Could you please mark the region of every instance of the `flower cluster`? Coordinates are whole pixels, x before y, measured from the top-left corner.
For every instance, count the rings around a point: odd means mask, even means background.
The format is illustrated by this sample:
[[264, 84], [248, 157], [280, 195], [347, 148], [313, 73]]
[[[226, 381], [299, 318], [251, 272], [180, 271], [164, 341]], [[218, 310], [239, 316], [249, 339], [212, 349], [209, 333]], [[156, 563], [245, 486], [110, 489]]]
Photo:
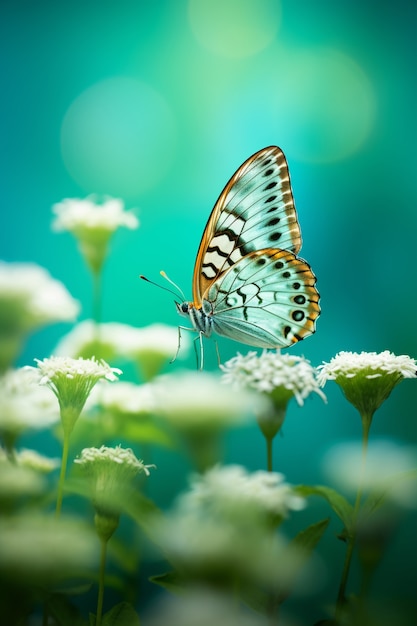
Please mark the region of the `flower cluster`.
[[106, 362], [93, 359], [74, 359], [67, 357], [53, 357], [41, 360], [35, 359], [41, 374], [40, 384], [47, 385], [57, 397], [59, 403], [64, 431], [70, 432], [79, 416], [91, 391], [99, 380], [117, 381], [117, 376], [123, 373], [119, 369], [110, 367]]
[[260, 355], [252, 351], [244, 356], [239, 354], [221, 366], [224, 373], [223, 381], [238, 388], [249, 388], [260, 392], [271, 393], [278, 388], [283, 388], [288, 391], [289, 397], [294, 397], [299, 405], [303, 405], [305, 398], [313, 392], [326, 399], [319, 387], [315, 370], [305, 358], [287, 354], [283, 355], [278, 352], [269, 352], [265, 351]]
[[[137, 363], [145, 379], [150, 380], [160, 371], [163, 365], [175, 355], [178, 345], [178, 329], [164, 324], [153, 324], [146, 327], [138, 328], [125, 324], [113, 322], [96, 324], [90, 320], [86, 320], [80, 323], [61, 340], [55, 350], [55, 354], [75, 357], [84, 357], [99, 356], [109, 361], [119, 358], [130, 360]], [[189, 348], [188, 336], [183, 343]], [[182, 349], [181, 355], [186, 354]]]
[[118, 526], [120, 514], [127, 508], [131, 498], [131, 492], [134, 487], [133, 482], [136, 476], [142, 473], [149, 477], [149, 469], [155, 467], [154, 465], [146, 465], [136, 457], [130, 448], [126, 449], [119, 446], [113, 448], [102, 445], [99, 449], [94, 447], [82, 449], [81, 456], [73, 461], [79, 465], [88, 480], [93, 504], [96, 511], [95, 524], [97, 532], [102, 540], [108, 541]]
[[264, 516], [271, 516], [280, 518], [287, 517], [290, 510], [299, 510], [305, 507], [304, 499], [295, 494], [291, 486], [285, 482], [282, 474], [274, 472], [258, 471], [250, 473], [243, 466], [231, 465], [222, 467], [217, 466], [209, 470], [202, 476], [197, 476], [193, 479], [190, 490], [181, 499], [181, 503], [184, 508], [204, 507], [212, 512], [227, 511], [241, 512], [256, 511]]
[[350, 352], [340, 352], [327, 363], [319, 366], [320, 373], [318, 379], [322, 387], [329, 380], [334, 380], [341, 388], [346, 398], [360, 413], [365, 427], [369, 428], [373, 414], [388, 397], [395, 386], [406, 378], [415, 378], [417, 373], [417, 361], [406, 355], [397, 356], [387, 351], [381, 353], [369, 352], [356, 353]]
[[369, 352], [354, 353], [354, 352], [341, 351], [327, 363], [317, 367], [320, 371], [318, 378], [318, 382], [322, 387], [329, 380], [336, 380], [340, 377], [351, 378], [361, 375], [368, 379], [378, 378], [387, 375], [395, 375], [398, 379], [405, 378], [414, 378], [417, 374], [417, 361], [406, 355], [397, 356], [387, 350], [381, 353]]
[[97, 204], [88, 198], [83, 200], [77, 199], [66, 199], [52, 207], [56, 217], [51, 227], [56, 231], [70, 231], [78, 241], [80, 249], [88, 265], [96, 275], [100, 271], [107, 254], [108, 244], [111, 236], [121, 226], [133, 229], [137, 228], [139, 224], [137, 217], [131, 212], [125, 212], [122, 201], [118, 199], [108, 198], [101, 204]]
[[7, 315], [7, 321], [14, 325], [19, 324], [23, 330], [28, 331], [48, 323], [74, 320], [79, 311], [79, 303], [73, 299], [62, 283], [52, 278], [47, 270], [35, 264], [27, 263], [6, 263], [0, 260], [0, 297], [1, 325], [5, 320], [3, 318]]
[[56, 402], [48, 390], [39, 386], [40, 374], [35, 368], [24, 367], [14, 370], [10, 370], [0, 378], [0, 433], [7, 448], [13, 448], [17, 438], [28, 430], [39, 430], [49, 427], [59, 420], [59, 413], [57, 409]]
[[99, 229], [111, 233], [122, 226], [132, 229], [138, 228], [139, 222], [137, 218], [132, 212], [124, 211], [123, 203], [121, 199], [108, 198], [101, 204], [96, 204], [92, 198], [80, 199], [72, 198], [68, 198], [53, 206], [53, 212], [56, 216], [52, 226], [55, 231], [69, 231], [76, 235], [82, 235], [82, 233], [89, 231], [95, 231]]

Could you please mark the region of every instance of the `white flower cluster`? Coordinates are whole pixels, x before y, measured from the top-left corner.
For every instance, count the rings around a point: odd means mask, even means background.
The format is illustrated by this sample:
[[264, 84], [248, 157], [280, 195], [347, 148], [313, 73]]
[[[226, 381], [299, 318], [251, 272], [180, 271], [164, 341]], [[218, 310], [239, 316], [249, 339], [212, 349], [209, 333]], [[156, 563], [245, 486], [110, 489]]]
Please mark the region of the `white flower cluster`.
[[55, 384], [57, 377], [72, 380], [80, 377], [89, 378], [95, 381], [101, 379], [105, 379], [111, 381], [117, 381], [117, 376], [122, 373], [120, 369], [110, 367], [107, 363], [102, 360], [98, 361], [94, 357], [90, 359], [82, 359], [84, 358], [73, 359], [69, 357], [59, 357], [53, 356], [42, 360], [36, 359], [41, 375], [40, 384]]
[[215, 511], [217, 509], [243, 508], [248, 511], [255, 510], [284, 517], [288, 515], [289, 510], [299, 510], [305, 507], [305, 500], [294, 493], [292, 487], [284, 481], [284, 476], [280, 473], [261, 471], [250, 473], [243, 466], [231, 465], [222, 467], [217, 466], [207, 471], [204, 475], [194, 478], [190, 491], [181, 498], [181, 505], [187, 509], [203, 506]]
[[100, 384], [96, 386], [91, 396], [92, 400], [104, 408], [115, 411], [119, 413], [135, 415], [153, 413], [155, 408], [155, 403], [152, 385], [148, 384], [139, 385], [129, 382], [118, 382], [112, 385]]
[[246, 356], [239, 354], [220, 367], [224, 371], [223, 382], [232, 385], [237, 388], [247, 388], [266, 393], [272, 392], [277, 388], [282, 387], [291, 392], [299, 405], [303, 405], [305, 398], [312, 392], [316, 393], [324, 400], [326, 399], [319, 386], [316, 376], [316, 371], [306, 359], [288, 354], [283, 355], [278, 352], [263, 351], [261, 355], [251, 350]]
[[81, 199], [74, 199], [68, 198], [54, 205], [52, 209], [56, 216], [52, 226], [55, 231], [68, 231], [75, 234], [80, 231], [97, 230], [103, 230], [111, 233], [121, 226], [131, 229], [137, 228], [139, 224], [138, 218], [131, 212], [124, 211], [123, 201], [119, 199], [109, 198], [101, 204], [96, 204], [91, 198]]
[[34, 450], [26, 449], [22, 449], [16, 453], [16, 459], [17, 465], [23, 467], [31, 469], [40, 473], [49, 473], [60, 466], [60, 461], [59, 459], [47, 457]]
[[59, 413], [56, 405], [56, 401], [47, 389], [39, 386], [40, 375], [36, 368], [23, 367], [16, 370], [11, 370], [0, 378], [0, 432], [14, 433], [16, 436], [27, 429], [39, 429], [46, 428], [59, 420]]
[[364, 375], [369, 379], [381, 377], [385, 374], [396, 374], [404, 378], [414, 378], [417, 374], [417, 361], [406, 355], [397, 356], [387, 350], [380, 353], [372, 352], [364, 352], [358, 353], [341, 351], [327, 363], [318, 367], [319, 372], [318, 382], [323, 387], [327, 380], [335, 380], [340, 376], [347, 378], [352, 378], [368, 369], [370, 371]]
[[31, 329], [40, 325], [53, 322], [74, 320], [79, 311], [79, 303], [73, 299], [62, 283], [52, 278], [45, 269], [35, 264], [27, 263], [7, 263], [0, 260], [0, 301], [3, 312], [8, 306], [18, 306], [24, 329]]
[[230, 389], [221, 385], [221, 379], [213, 374], [202, 372], [189, 372], [172, 375], [159, 376], [153, 384], [156, 408], [158, 413], [180, 429], [217, 429], [222, 426], [242, 423], [248, 414], [264, 407], [263, 398], [256, 397], [248, 391], [242, 391], [238, 393], [230, 393]]
[[[113, 356], [117, 356], [132, 360], [143, 354], [158, 354], [165, 358], [170, 358], [175, 354], [178, 344], [178, 329], [167, 325], [159, 324], [153, 324], [146, 327], [138, 328], [126, 324], [114, 322], [103, 323], [98, 326], [91, 320], [85, 320], [80, 323], [62, 339], [56, 348], [55, 354], [76, 357], [81, 355], [93, 342], [97, 342], [97, 336], [101, 346]], [[189, 346], [189, 341], [185, 340], [185, 345]]]
[[107, 465], [110, 464], [122, 465], [134, 470], [136, 473], [143, 472], [148, 476], [150, 475], [149, 468], [156, 467], [153, 465], [145, 465], [142, 461], [138, 459], [130, 448], [122, 448], [120, 445], [113, 448], [102, 445], [100, 448], [84, 448], [81, 453], [80, 457], [75, 459], [74, 462], [87, 467], [93, 467], [97, 470], [103, 463]]

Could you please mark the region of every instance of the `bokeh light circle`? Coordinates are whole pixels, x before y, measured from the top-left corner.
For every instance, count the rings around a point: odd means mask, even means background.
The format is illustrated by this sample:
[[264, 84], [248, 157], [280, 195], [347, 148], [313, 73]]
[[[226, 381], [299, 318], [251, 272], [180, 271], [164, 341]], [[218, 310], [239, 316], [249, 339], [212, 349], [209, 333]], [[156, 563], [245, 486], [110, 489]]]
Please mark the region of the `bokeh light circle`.
[[213, 136], [208, 134], [214, 126], [222, 131], [221, 139], [227, 152], [230, 146], [231, 154], [244, 150], [249, 143], [254, 149], [275, 143], [284, 149], [288, 157], [303, 162], [327, 163], [344, 159], [358, 151], [368, 139], [375, 124], [377, 103], [374, 87], [365, 72], [355, 60], [340, 50], [327, 48], [296, 49], [274, 46], [259, 75], [246, 83], [244, 89], [222, 94], [223, 98], [212, 107], [213, 120], [204, 141], [211, 141]]
[[210, 51], [218, 55], [229, 58], [244, 58], [257, 53], [267, 46], [275, 37], [281, 21], [281, 5], [279, 0], [189, 0], [189, 19], [192, 32], [201, 45]]
[[127, 198], [132, 197], [154, 186], [166, 173], [172, 161], [176, 139], [176, 127], [174, 117], [164, 98], [148, 84], [131, 77], [114, 77], [97, 83], [84, 91], [72, 102], [64, 117], [61, 130], [61, 147], [63, 160], [69, 172], [76, 182], [88, 192], [101, 193]]
[[375, 121], [376, 99], [373, 87], [365, 72], [356, 61], [339, 50], [323, 48], [307, 51], [300, 51], [287, 57], [288, 64], [284, 73], [275, 77], [276, 83], [276, 94], [273, 99], [275, 106], [275, 127], [279, 127], [282, 139], [290, 148], [292, 155], [299, 160], [313, 162], [326, 162], [340, 160], [357, 151], [369, 135]]

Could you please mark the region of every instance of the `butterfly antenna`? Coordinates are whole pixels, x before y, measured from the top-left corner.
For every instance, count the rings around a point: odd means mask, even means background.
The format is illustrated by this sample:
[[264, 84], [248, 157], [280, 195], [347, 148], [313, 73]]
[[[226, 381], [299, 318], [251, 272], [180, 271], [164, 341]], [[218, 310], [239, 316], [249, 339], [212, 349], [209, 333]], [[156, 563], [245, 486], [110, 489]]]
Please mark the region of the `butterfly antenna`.
[[[170, 293], [177, 297], [178, 294], [174, 292], [174, 291], [155, 282], [149, 279], [143, 275], [140, 275], [139, 278], [144, 280], [149, 283], [152, 284], [157, 287], [169, 292]], [[184, 299], [185, 301], [185, 296]]]
[[185, 302], [186, 299], [185, 295], [178, 285], [171, 280], [164, 271], [160, 271], [160, 275], [164, 278], [177, 289], [177, 290], [182, 297]]

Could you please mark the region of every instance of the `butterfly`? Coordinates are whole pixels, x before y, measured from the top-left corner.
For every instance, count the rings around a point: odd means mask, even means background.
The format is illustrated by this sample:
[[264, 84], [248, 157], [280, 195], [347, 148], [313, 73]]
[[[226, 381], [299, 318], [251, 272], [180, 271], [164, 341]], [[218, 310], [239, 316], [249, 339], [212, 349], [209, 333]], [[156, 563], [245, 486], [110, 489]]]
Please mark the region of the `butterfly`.
[[274, 145], [259, 151], [246, 160], [233, 175], [221, 193], [211, 213], [201, 239], [194, 270], [192, 287], [193, 301], [176, 302], [177, 313], [190, 319], [193, 329], [199, 333], [201, 346], [203, 336], [210, 337], [213, 333], [251, 346], [270, 349], [283, 348], [295, 343], [315, 332], [315, 323], [320, 313], [319, 294], [315, 286], [316, 278], [307, 262], [297, 256], [302, 242], [290, 181], [288, 166], [283, 151]]

